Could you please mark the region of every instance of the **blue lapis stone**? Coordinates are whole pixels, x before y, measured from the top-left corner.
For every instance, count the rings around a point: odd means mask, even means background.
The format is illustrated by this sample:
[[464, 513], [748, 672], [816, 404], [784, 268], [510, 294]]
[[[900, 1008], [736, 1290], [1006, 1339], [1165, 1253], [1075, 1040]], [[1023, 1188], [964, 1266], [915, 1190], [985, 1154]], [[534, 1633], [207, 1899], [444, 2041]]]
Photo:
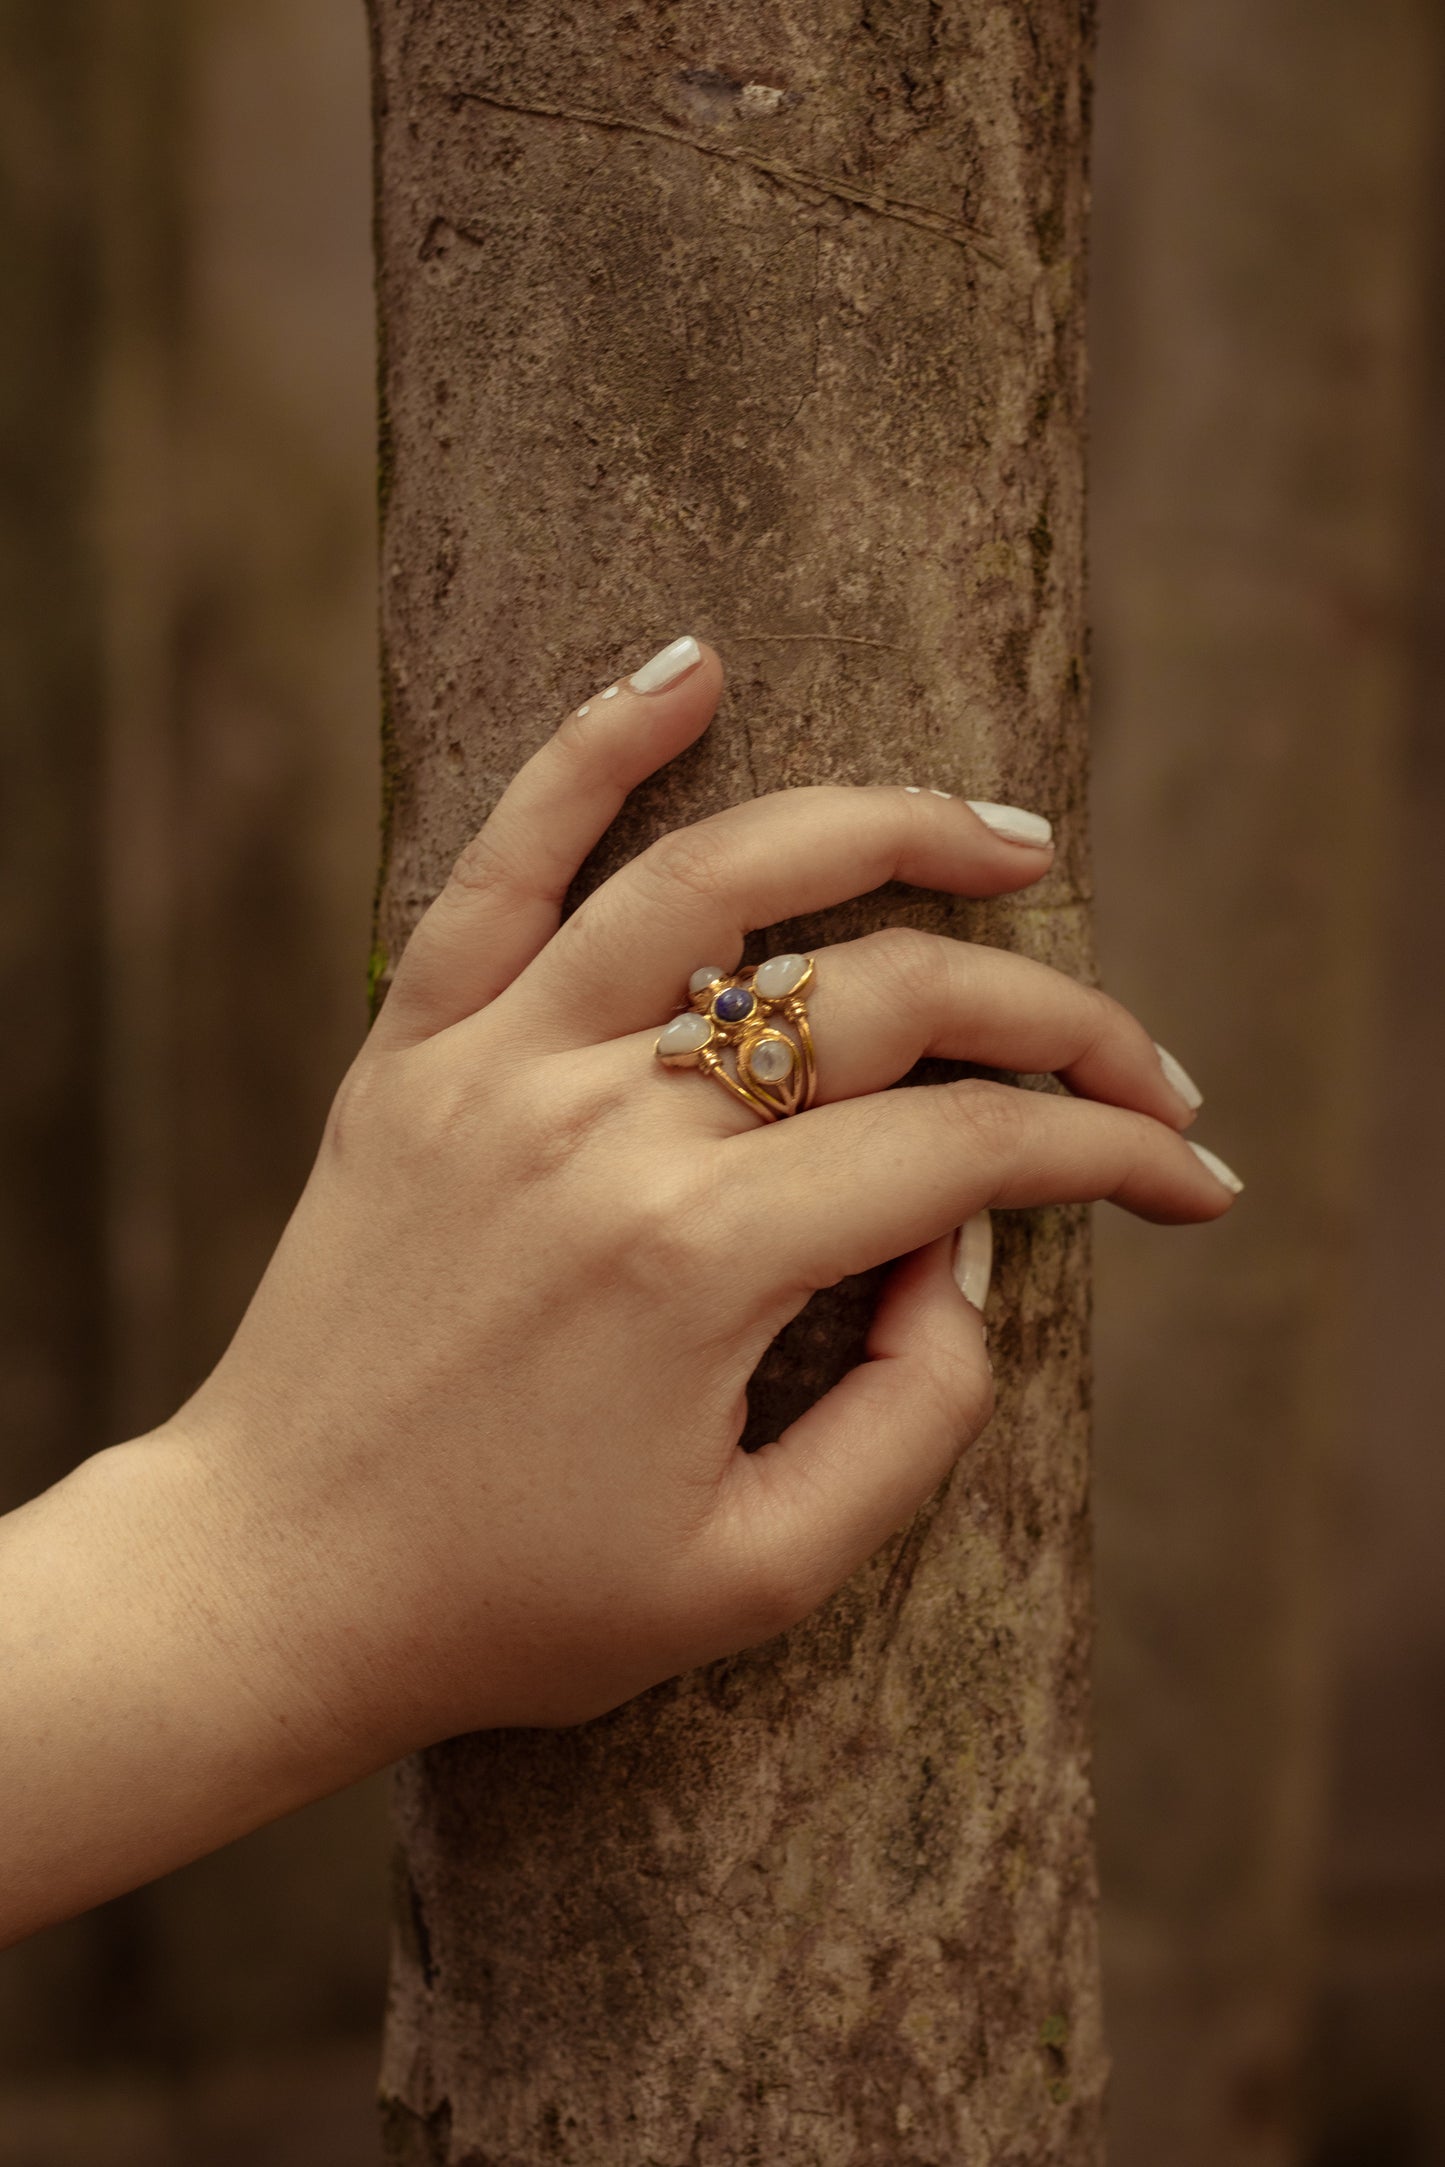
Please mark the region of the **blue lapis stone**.
[[724, 990], [716, 996], [713, 1005], [713, 1013], [719, 1021], [730, 1024], [742, 1021], [754, 1010], [755, 996], [748, 987], [734, 986]]

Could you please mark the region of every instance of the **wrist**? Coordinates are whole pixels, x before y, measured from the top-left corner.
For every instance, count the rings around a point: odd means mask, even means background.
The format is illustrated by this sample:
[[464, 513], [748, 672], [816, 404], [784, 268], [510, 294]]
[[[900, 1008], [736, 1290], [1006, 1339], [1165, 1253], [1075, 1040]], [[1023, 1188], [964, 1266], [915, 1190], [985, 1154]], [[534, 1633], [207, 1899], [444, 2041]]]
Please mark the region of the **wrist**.
[[417, 1744], [394, 1717], [375, 1580], [347, 1552], [324, 1502], [302, 1496], [283, 1473], [289, 1455], [240, 1425], [218, 1423], [191, 1404], [147, 1437], [116, 1449], [118, 1478], [144, 1495], [157, 1532], [157, 1571], [167, 1581], [171, 1604], [194, 1624], [219, 1693], [252, 1711], [254, 1748], [273, 1760], [275, 1778], [312, 1798], [368, 1773]]
[[184, 1425], [99, 1453], [53, 1490], [0, 1522], [0, 1799], [6, 1854], [0, 1878], [0, 1943], [107, 1898], [229, 1841], [351, 1780], [386, 1757], [345, 1716], [317, 1656], [320, 1643], [301, 1603], [283, 1604], [273, 1562], [255, 1536], [259, 1520], [193, 1445]]

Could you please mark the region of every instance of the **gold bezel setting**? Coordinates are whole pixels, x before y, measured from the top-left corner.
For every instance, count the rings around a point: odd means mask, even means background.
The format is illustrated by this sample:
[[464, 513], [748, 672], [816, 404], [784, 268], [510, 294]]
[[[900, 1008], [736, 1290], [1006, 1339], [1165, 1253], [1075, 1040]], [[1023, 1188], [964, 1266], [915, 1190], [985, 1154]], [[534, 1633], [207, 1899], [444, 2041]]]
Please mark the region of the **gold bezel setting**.
[[[694, 973], [688, 989], [688, 1004], [658, 1040], [655, 1054], [668, 1068], [696, 1068], [712, 1076], [763, 1120], [772, 1121], [800, 1112], [813, 1103], [816, 1086], [816, 1060], [805, 1000], [816, 973], [812, 956], [778, 956], [761, 965], [730, 973], [703, 967]], [[665, 1039], [689, 1013], [707, 1022], [707, 1036], [701, 1042], [666, 1051]], [[789, 1056], [786, 1071], [777, 1077], [758, 1074], [754, 1064], [763, 1047], [784, 1046]], [[784, 990], [771, 996], [757, 989], [757, 976], [769, 969], [788, 980]], [[802, 966], [794, 973], [785, 968], [794, 962]]]

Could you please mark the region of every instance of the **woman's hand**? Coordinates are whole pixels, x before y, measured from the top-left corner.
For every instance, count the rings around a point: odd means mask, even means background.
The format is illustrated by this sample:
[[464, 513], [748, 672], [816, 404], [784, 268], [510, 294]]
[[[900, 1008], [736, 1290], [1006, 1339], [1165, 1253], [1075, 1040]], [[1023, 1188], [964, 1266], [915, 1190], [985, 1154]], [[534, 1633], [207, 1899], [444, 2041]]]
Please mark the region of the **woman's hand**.
[[[24, 1880], [11, 1930], [129, 1884], [412, 1748], [470, 1727], [580, 1722], [674, 1673], [772, 1635], [813, 1608], [915, 1511], [990, 1417], [991, 1384], [982, 1319], [953, 1278], [953, 1232], [984, 1210], [1107, 1197], [1158, 1221], [1204, 1221], [1229, 1209], [1231, 1190], [1180, 1136], [1198, 1096], [1132, 1017], [1103, 995], [1022, 957], [900, 929], [818, 951], [810, 1015], [819, 1052], [818, 1104], [769, 1126], [704, 1076], [667, 1071], [652, 1050], [697, 965], [736, 966], [747, 933], [897, 880], [978, 897], [1026, 888], [1051, 866], [1046, 822], [905, 787], [800, 790], [742, 805], [660, 840], [560, 923], [560, 898], [630, 789], [702, 733], [720, 695], [718, 658], [689, 640], [577, 711], [517, 777], [416, 932], [376, 1026], [339, 1093], [313, 1175], [234, 1343], [207, 1384], [164, 1430], [97, 1460], [0, 1530], [22, 1624], [5, 1641], [11, 1714], [37, 1745], [0, 1822]], [[748, 1379], [768, 1343], [818, 1288], [896, 1257], [862, 1364], [787, 1432], [752, 1456], [738, 1450]], [[925, 1053], [1064, 1078], [1069, 1097], [978, 1081], [887, 1091]], [[52, 1714], [65, 1698], [81, 1707], [82, 1744]]]
[[[981, 1319], [952, 1279], [949, 1235], [981, 1209], [1111, 1197], [1156, 1220], [1207, 1220], [1232, 1198], [1176, 1133], [1192, 1116], [1144, 1028], [1104, 995], [1019, 956], [901, 929], [818, 951], [811, 1014], [820, 1060], [817, 1107], [769, 1127], [703, 1076], [665, 1071], [652, 1048], [698, 964], [736, 965], [747, 933], [896, 880], [980, 897], [1025, 887], [1048, 871], [1052, 846], [1007, 841], [964, 802], [901, 788], [799, 790], [744, 804], [661, 839], [559, 924], [559, 900], [628, 789], [707, 726], [721, 689], [717, 657], [684, 642], [668, 688], [592, 699], [521, 772], [418, 929], [371, 1038], [341, 1089], [313, 1179], [231, 1351], [176, 1428], [235, 1495], [253, 1553], [269, 1552], [277, 1606], [337, 1711], [388, 1753], [470, 1727], [582, 1721], [669, 1675], [774, 1634], [812, 1609], [915, 1511], [990, 1417], [991, 1384]], [[753, 1456], [738, 1450], [748, 1379], [768, 1343], [816, 1289], [898, 1256], [863, 1364], [791, 1430]], [[887, 1092], [922, 1054], [1064, 1077], [1070, 1098], [980, 1081]]]

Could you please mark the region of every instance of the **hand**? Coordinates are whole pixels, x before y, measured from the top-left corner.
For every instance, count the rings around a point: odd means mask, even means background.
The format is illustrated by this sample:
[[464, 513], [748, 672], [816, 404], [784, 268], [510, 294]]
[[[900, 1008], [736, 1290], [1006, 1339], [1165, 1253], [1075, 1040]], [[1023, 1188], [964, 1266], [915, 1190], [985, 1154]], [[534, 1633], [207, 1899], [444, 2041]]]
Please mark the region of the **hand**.
[[[895, 880], [981, 897], [1024, 888], [1049, 870], [1052, 846], [1007, 839], [1019, 816], [903, 788], [802, 789], [742, 805], [659, 840], [560, 923], [559, 898], [631, 787], [701, 734], [717, 705], [722, 670], [712, 652], [679, 642], [665, 690], [622, 689], [583, 706], [519, 774], [416, 932], [374, 1031], [339, 1093], [312, 1179], [231, 1350], [167, 1435], [216, 1494], [253, 1617], [271, 1619], [272, 1676], [377, 1760], [466, 1728], [585, 1720], [667, 1676], [774, 1634], [813, 1608], [919, 1507], [990, 1417], [992, 1391], [981, 1319], [952, 1278], [951, 1233], [980, 1210], [1108, 1197], [1158, 1221], [1205, 1221], [1229, 1209], [1232, 1194], [1180, 1137], [1195, 1096], [1136, 1021], [1104, 995], [1017, 955], [899, 929], [819, 951], [810, 1011], [821, 1063], [817, 1106], [768, 1126], [706, 1077], [664, 1070], [652, 1050], [696, 965], [735, 966], [747, 933]], [[896, 1257], [863, 1363], [785, 1434], [753, 1456], [738, 1450], [748, 1379], [768, 1342], [819, 1287]], [[923, 1054], [1063, 1077], [1071, 1098], [978, 1081], [887, 1092]]]
[[[770, 1126], [704, 1076], [668, 1072], [652, 1049], [697, 965], [735, 966], [746, 933], [898, 879], [981, 896], [1027, 887], [1051, 865], [1046, 822], [906, 788], [800, 790], [739, 807], [660, 840], [559, 925], [560, 898], [630, 788], [702, 733], [721, 689], [717, 657], [684, 641], [570, 718], [519, 775], [416, 933], [376, 1027], [340, 1091], [311, 1181], [233, 1345], [199, 1394], [155, 1434], [97, 1455], [0, 1529], [0, 1943], [135, 1884], [430, 1741], [475, 1726], [577, 1722], [678, 1671], [775, 1633], [816, 1605], [918, 1507], [987, 1420], [992, 1400], [981, 1317], [953, 1282], [952, 1231], [988, 1208], [1109, 1197], [1158, 1220], [1207, 1220], [1229, 1209], [1234, 1176], [1180, 1137], [1199, 1095], [1135, 1021], [1101, 994], [1018, 956], [901, 930], [819, 950], [810, 1008], [821, 1060], [818, 1104]], [[816, 1288], [896, 1257], [861, 1367], [755, 1456], [738, 1450], [748, 1378], [767, 1344]], [[887, 1091], [927, 1053], [1064, 1078], [1073, 1098], [978, 1081]]]

